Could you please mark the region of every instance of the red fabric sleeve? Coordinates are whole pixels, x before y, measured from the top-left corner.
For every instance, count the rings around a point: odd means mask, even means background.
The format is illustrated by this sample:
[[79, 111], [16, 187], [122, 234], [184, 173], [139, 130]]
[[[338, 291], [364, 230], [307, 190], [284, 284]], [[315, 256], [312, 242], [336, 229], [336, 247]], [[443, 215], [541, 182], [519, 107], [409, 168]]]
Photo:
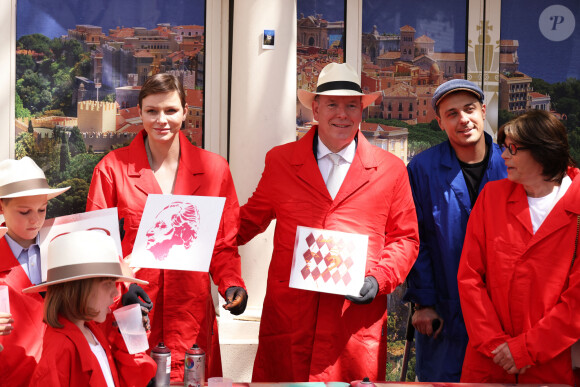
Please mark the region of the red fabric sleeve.
[[458, 286], [464, 319], [469, 338], [469, 344], [479, 352], [488, 357], [493, 359], [492, 351], [510, 338], [503, 330], [500, 320], [495, 311], [494, 306], [488, 294], [486, 286], [486, 236], [483, 212], [485, 207], [487, 187], [484, 187], [471, 213], [468, 223], [458, 273]]

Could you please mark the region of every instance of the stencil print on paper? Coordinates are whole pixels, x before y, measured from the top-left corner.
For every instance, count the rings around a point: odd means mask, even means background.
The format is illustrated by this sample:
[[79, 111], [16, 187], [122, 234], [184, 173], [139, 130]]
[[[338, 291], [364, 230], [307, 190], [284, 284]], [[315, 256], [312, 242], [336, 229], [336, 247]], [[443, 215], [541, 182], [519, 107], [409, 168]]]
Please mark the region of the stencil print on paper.
[[220, 197], [214, 197], [179, 195], [160, 195], [150, 194], [147, 200], [137, 234], [130, 262], [131, 267], [197, 271], [208, 272], [226, 198]]
[[170, 249], [174, 246], [183, 246], [187, 251], [198, 236], [200, 217], [198, 207], [192, 204], [177, 201], [168, 205], [157, 214], [154, 225], [146, 232], [147, 240], [146, 249], [152, 253], [157, 260], [161, 261], [166, 259]]
[[364, 281], [368, 237], [364, 235], [352, 234], [328, 230], [316, 229], [298, 226], [297, 230], [290, 283], [290, 287], [344, 295], [348, 294], [357, 295]]

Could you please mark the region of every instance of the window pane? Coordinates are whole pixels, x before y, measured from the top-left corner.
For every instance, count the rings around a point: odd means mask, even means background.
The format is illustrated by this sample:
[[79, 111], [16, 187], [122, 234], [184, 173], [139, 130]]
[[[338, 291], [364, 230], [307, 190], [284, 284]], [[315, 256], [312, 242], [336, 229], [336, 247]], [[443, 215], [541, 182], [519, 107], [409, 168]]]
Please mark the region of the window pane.
[[[344, 63], [345, 39], [345, 0], [327, 0], [322, 4], [308, 0], [297, 0], [297, 88], [311, 91], [315, 91], [319, 72], [330, 62]], [[297, 139], [307, 132], [312, 125], [313, 116], [311, 110], [303, 106], [297, 98], [296, 103]]]
[[184, 132], [195, 145], [203, 146], [203, 128], [205, 13], [205, 0], [167, 0], [163, 2], [147, 0], [104, 1], [18, 0], [17, 5], [16, 98], [15, 148], [17, 157], [30, 156], [44, 169], [51, 186], [72, 186], [71, 190], [49, 202], [48, 217], [85, 211], [87, 193], [94, 165], [111, 149], [127, 145], [143, 127], [137, 109], [139, 89], [147, 77], [160, 72], [170, 72], [178, 76], [186, 88], [188, 109]]
[[405, 163], [415, 154], [446, 139], [445, 133], [439, 130], [431, 104], [431, 98], [435, 90], [441, 83], [454, 78], [465, 78], [466, 17], [467, 0], [436, 1], [430, 0], [363, 0], [362, 69], [361, 80], [364, 93], [382, 91], [383, 96], [367, 109], [362, 127], [363, 133], [375, 145], [385, 148], [381, 143], [390, 139], [403, 140], [408, 153], [404, 158]]
[[539, 109], [550, 111], [564, 123], [568, 129], [571, 153], [575, 160], [580, 161], [580, 31], [575, 27], [579, 21], [574, 15], [579, 15], [580, 5], [578, 1], [564, 0], [556, 2], [548, 2], [540, 0], [513, 0], [502, 2], [501, 15], [499, 120], [499, 127], [510, 119], [531, 109]]

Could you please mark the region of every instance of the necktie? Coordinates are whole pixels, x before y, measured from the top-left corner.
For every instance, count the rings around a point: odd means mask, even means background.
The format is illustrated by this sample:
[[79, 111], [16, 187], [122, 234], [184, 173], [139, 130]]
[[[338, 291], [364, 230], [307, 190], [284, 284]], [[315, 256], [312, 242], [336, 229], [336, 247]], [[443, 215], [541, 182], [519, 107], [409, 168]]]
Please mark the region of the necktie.
[[326, 185], [332, 199], [334, 199], [342, 183], [342, 179], [340, 178], [339, 167], [339, 163], [341, 156], [334, 153], [330, 153], [327, 155], [332, 162], [332, 166], [329, 173], [326, 183]]

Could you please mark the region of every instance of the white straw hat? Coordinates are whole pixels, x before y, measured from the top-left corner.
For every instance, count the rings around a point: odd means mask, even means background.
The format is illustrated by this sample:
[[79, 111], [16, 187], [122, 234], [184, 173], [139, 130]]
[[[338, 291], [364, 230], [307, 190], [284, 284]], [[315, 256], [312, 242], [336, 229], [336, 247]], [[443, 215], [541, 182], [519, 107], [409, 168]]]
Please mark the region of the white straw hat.
[[45, 291], [48, 286], [61, 283], [83, 279], [101, 277], [113, 277], [120, 281], [133, 282], [141, 284], [148, 284], [148, 282], [138, 279], [124, 276], [120, 265], [118, 253], [113, 238], [100, 231], [92, 230], [88, 231], [76, 231], [55, 237], [48, 246], [48, 262], [47, 281], [32, 287], [24, 289], [23, 293]]
[[381, 95], [380, 91], [367, 94], [363, 94], [361, 89], [360, 82], [357, 72], [348, 64], [330, 63], [323, 68], [318, 77], [316, 92], [311, 92], [301, 89], [297, 91], [299, 101], [307, 108], [312, 110], [312, 102], [317, 95], [350, 96], [362, 96], [362, 107], [364, 108], [368, 106], [372, 103]]
[[7, 159], [0, 162], [0, 198], [11, 198], [46, 194], [51, 199], [61, 194], [71, 187], [55, 189], [51, 189], [48, 184], [44, 173], [40, 167], [29, 157], [24, 157], [18, 160]]

